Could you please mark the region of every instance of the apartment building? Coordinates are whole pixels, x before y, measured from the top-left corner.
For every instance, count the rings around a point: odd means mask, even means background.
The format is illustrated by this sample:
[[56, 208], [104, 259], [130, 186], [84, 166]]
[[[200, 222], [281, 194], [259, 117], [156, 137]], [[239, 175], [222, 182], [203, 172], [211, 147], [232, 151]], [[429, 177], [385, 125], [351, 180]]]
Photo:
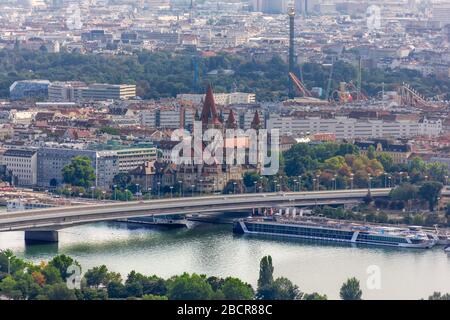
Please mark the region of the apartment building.
[[[256, 99], [256, 95], [252, 93], [232, 92], [234, 93], [214, 93], [214, 99], [216, 104], [226, 106], [232, 104], [248, 104], [255, 103]], [[193, 103], [198, 104], [202, 103], [204, 98], [204, 94], [178, 94], [177, 99], [185, 101], [188, 101]]]
[[28, 187], [36, 185], [37, 181], [37, 152], [34, 150], [10, 149], [4, 152], [1, 158], [1, 163], [6, 166], [7, 169], [11, 171], [13, 177], [13, 181], [12, 181], [15, 186]]
[[187, 127], [192, 126], [195, 119], [195, 108], [167, 107], [157, 108], [149, 110], [144, 110], [139, 112], [140, 121], [141, 125], [153, 128], [166, 129], [175, 129]]
[[135, 169], [140, 166], [147, 162], [155, 161], [157, 157], [157, 148], [130, 148], [132, 149], [127, 149], [111, 151], [117, 155], [119, 172], [127, 172], [131, 170]]
[[112, 99], [117, 100], [122, 99], [129, 99], [136, 96], [136, 86], [124, 84], [117, 85], [113, 84], [95, 84], [87, 85], [81, 82], [52, 82], [48, 88], [48, 96], [50, 101], [69, 101], [92, 100], [108, 100]]
[[267, 122], [267, 129], [279, 129], [281, 135], [290, 135], [298, 137], [311, 134], [324, 133], [334, 133], [337, 139], [350, 139], [361, 138], [365, 139], [372, 138], [405, 138], [417, 136], [419, 133], [419, 125], [418, 121], [410, 120], [400, 120], [394, 121], [378, 120], [366, 120], [344, 117], [325, 118], [317, 117], [312, 117], [298, 118], [290, 116], [282, 116], [278, 114], [271, 114]]
[[71, 162], [74, 157], [81, 156], [88, 157], [91, 161], [92, 166], [94, 169], [96, 177], [95, 186], [99, 188], [108, 188], [112, 185], [114, 176], [119, 172], [119, 162], [117, 154], [112, 151], [99, 151], [75, 149], [63, 148], [57, 148], [45, 147], [39, 149], [37, 153], [37, 185], [43, 187], [55, 187], [63, 183], [63, 178], [62, 171], [65, 166], [71, 163]]

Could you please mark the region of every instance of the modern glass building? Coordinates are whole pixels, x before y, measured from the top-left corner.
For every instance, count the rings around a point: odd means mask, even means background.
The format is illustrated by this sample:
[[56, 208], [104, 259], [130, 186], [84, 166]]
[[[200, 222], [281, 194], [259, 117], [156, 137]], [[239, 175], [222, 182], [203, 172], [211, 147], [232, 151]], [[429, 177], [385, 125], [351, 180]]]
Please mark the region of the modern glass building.
[[48, 95], [48, 88], [50, 84], [50, 80], [22, 80], [20, 81], [15, 81], [10, 87], [10, 100], [24, 100], [26, 99], [39, 100], [47, 99]]

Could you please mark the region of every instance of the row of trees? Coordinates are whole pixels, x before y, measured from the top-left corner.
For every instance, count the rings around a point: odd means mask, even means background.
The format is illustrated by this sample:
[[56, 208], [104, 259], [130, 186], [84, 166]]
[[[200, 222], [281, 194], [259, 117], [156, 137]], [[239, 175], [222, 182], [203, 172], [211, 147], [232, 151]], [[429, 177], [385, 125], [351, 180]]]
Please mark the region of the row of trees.
[[[243, 56], [222, 53], [216, 56], [199, 59], [200, 88], [193, 88], [192, 52], [150, 52], [144, 51], [131, 55], [102, 56], [93, 54], [62, 53], [50, 53], [42, 51], [34, 52], [16, 49], [16, 50], [0, 50], [0, 97], [7, 97], [10, 84], [17, 80], [42, 78], [57, 81], [79, 80], [87, 82], [128, 83], [137, 84], [137, 94], [144, 98], [152, 98], [173, 97], [180, 93], [187, 93], [196, 89], [201, 91], [210, 82], [214, 82], [216, 92], [229, 92], [235, 89], [245, 92], [255, 92], [259, 101], [267, 101], [285, 99], [287, 95], [288, 80], [286, 76], [288, 69], [287, 65], [279, 56], [266, 61], [256, 61]], [[369, 95], [374, 96], [381, 92], [384, 83], [386, 90], [393, 90], [404, 82], [408, 82], [421, 92], [432, 96], [450, 91], [450, 81], [431, 77], [425, 78], [419, 72], [410, 70], [363, 70], [363, 87]], [[327, 88], [330, 71], [328, 67], [315, 63], [305, 63], [294, 70], [297, 75], [301, 74], [306, 86]], [[332, 85], [336, 89], [341, 81], [349, 82], [357, 78], [356, 66], [340, 61], [335, 61]], [[226, 76], [220, 72], [216, 75], [207, 74], [213, 70], [224, 70], [227, 69], [235, 70], [233, 76]]]
[[[119, 273], [109, 271], [105, 265], [89, 269], [84, 275], [80, 284], [80, 288], [70, 289], [68, 284], [73, 283], [73, 274], [67, 271], [72, 267], [81, 268], [78, 262], [66, 255], [58, 255], [47, 263], [43, 262], [37, 265], [32, 264], [17, 257], [9, 250], [0, 251], [0, 295], [12, 299], [53, 300], [90, 300], [123, 299], [162, 300], [319, 300], [326, 300], [327, 296], [315, 292], [310, 294], [304, 293], [287, 278], [281, 277], [275, 279], [273, 274], [274, 270], [271, 256], [264, 256], [260, 263], [259, 277], [256, 290], [249, 284], [237, 278], [229, 277], [225, 278], [186, 273], [166, 279], [161, 278], [155, 275], [149, 277], [131, 270], [124, 282]], [[362, 300], [362, 292], [359, 282], [356, 278], [350, 278], [341, 286], [340, 297], [344, 300]], [[428, 299], [435, 300], [450, 300], [450, 295], [436, 292]]]

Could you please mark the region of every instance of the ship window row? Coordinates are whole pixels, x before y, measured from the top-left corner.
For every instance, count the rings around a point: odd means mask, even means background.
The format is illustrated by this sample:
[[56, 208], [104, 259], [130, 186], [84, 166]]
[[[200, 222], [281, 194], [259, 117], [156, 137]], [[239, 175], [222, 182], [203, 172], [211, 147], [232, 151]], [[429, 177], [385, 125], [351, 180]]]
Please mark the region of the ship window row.
[[353, 232], [342, 231], [336, 230], [318, 229], [295, 227], [284, 226], [262, 225], [248, 225], [247, 228], [251, 231], [255, 232], [272, 233], [276, 233], [290, 235], [298, 235], [305, 236], [326, 238], [343, 239], [349, 240], [352, 238]]
[[357, 240], [363, 240], [381, 242], [386, 242], [391, 243], [393, 242], [398, 243], [407, 243], [406, 239], [397, 237], [381, 236], [369, 235], [359, 234]]

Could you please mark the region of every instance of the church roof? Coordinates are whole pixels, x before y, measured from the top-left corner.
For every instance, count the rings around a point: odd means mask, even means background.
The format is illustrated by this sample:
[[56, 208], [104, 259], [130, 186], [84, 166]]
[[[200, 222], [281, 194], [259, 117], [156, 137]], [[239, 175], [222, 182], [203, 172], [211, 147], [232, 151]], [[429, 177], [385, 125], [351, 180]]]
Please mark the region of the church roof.
[[213, 124], [214, 125], [220, 125], [221, 123], [219, 119], [215, 103], [214, 98], [213, 90], [211, 85], [209, 85], [206, 94], [205, 98], [201, 115], [201, 120], [203, 125]]

